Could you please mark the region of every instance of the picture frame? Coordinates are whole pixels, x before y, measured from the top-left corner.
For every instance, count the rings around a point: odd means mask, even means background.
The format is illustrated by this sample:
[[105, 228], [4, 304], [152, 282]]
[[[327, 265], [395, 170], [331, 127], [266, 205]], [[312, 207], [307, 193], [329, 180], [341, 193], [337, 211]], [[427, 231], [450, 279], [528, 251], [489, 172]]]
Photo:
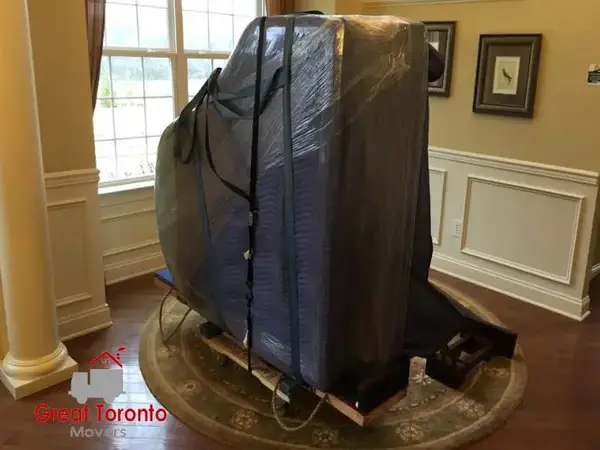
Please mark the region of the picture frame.
[[533, 118], [543, 38], [543, 34], [486, 34], [480, 35], [473, 103], [473, 112], [478, 113], [527, 118]]
[[438, 50], [444, 59], [444, 63], [445, 67], [443, 76], [438, 80], [429, 84], [428, 87], [429, 94], [434, 96], [449, 97], [451, 89], [452, 74], [454, 53], [456, 30], [456, 21], [436, 21], [434, 22], [424, 22], [429, 43]]

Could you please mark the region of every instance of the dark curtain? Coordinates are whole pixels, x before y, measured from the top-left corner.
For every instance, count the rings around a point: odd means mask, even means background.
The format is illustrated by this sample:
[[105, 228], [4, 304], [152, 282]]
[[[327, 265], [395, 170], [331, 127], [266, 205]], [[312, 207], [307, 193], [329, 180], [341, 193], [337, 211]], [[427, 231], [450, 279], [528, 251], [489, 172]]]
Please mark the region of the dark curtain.
[[105, 16], [106, 0], [84, 0], [85, 4], [87, 20], [88, 50], [89, 55], [90, 75], [92, 95], [92, 107], [95, 109], [100, 73], [105, 23]]

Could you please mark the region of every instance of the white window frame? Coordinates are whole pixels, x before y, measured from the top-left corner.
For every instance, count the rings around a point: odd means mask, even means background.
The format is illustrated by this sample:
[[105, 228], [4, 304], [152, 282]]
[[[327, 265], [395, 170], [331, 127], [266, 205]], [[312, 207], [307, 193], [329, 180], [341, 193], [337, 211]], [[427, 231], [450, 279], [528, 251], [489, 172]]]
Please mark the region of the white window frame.
[[[218, 59], [227, 60], [232, 52], [212, 51], [192, 51], [184, 49], [183, 13], [182, 0], [167, 0], [168, 10], [170, 49], [147, 49], [116, 47], [103, 47], [102, 57], [161, 57], [170, 58], [172, 74], [174, 101], [174, 119], [189, 101], [188, 90], [188, 73], [187, 62], [189, 58], [202, 59]], [[144, 176], [103, 182], [99, 182], [99, 188], [114, 188], [109, 191], [118, 190], [119, 186], [126, 189], [131, 185], [137, 185], [141, 183], [152, 186], [156, 175]], [[256, 2], [258, 15], [264, 15], [265, 9], [264, 0], [247, 0]], [[210, 28], [210, 21], [207, 26]]]

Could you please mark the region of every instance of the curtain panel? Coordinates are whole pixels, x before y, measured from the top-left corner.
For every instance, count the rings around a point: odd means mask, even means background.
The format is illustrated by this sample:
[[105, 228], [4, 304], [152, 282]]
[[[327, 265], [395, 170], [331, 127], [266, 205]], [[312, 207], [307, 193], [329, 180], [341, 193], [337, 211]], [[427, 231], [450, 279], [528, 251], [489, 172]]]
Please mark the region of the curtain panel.
[[87, 19], [87, 27], [88, 47], [90, 71], [90, 76], [92, 95], [92, 107], [95, 109], [100, 73], [105, 24], [105, 14], [106, 0], [84, 0]]

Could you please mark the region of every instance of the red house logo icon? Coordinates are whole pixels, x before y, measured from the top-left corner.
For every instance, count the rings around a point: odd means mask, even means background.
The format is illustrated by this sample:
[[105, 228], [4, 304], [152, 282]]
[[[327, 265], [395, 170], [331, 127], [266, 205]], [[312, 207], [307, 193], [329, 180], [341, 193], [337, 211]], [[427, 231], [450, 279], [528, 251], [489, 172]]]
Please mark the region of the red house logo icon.
[[119, 368], [123, 368], [120, 358], [121, 353], [127, 349], [124, 347], [119, 347], [115, 355], [107, 351], [105, 351], [90, 361], [90, 368], [98, 363], [99, 363], [105, 368], [112, 366], [110, 365], [115, 365]]

